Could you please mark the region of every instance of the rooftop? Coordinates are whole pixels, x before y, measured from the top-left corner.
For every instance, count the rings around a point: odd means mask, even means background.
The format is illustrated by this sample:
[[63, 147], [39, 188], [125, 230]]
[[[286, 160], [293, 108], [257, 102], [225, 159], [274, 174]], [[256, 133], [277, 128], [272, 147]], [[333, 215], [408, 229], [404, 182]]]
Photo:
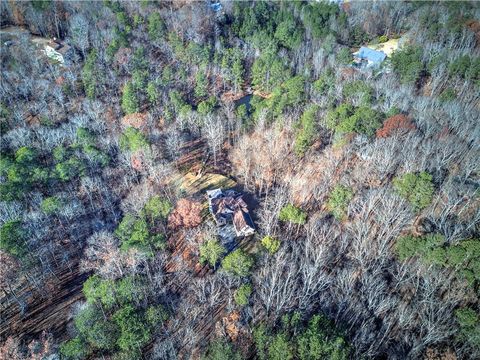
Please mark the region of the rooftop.
[[209, 209], [215, 220], [218, 226], [222, 226], [233, 223], [237, 236], [247, 236], [253, 234], [255, 230], [253, 222], [249, 213], [248, 206], [244, 200], [242, 194], [241, 194], [233, 190], [214, 189], [207, 191], [207, 195], [209, 204]]
[[373, 49], [366, 47], [361, 47], [359, 51], [355, 54], [355, 56], [361, 59], [367, 60], [374, 63], [380, 63], [384, 61], [386, 57], [386, 54], [382, 51], [373, 50]]

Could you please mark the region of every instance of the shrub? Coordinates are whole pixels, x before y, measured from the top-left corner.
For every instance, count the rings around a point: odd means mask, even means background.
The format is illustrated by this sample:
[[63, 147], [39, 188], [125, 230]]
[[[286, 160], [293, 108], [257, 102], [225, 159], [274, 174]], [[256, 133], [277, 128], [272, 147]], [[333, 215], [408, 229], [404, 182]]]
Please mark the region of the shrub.
[[117, 340], [117, 344], [122, 351], [131, 351], [142, 347], [147, 344], [150, 339], [151, 335], [149, 327], [145, 325], [143, 317], [130, 305], [127, 305], [117, 311], [113, 314], [112, 318], [120, 329], [120, 335]]
[[[368, 136], [373, 136], [376, 130], [382, 125], [383, 114], [367, 106], [361, 106], [355, 110], [355, 112], [349, 121], [353, 124], [353, 130], [358, 133], [367, 135]], [[349, 130], [345, 132], [350, 132]]]
[[137, 248], [137, 249], [149, 252], [150, 251], [149, 247], [152, 246], [157, 249], [162, 249], [164, 246], [165, 239], [163, 234], [153, 234], [145, 216], [136, 217], [128, 213], [122, 220], [115, 233], [121, 241], [121, 249], [127, 250], [133, 247]]
[[37, 155], [35, 150], [24, 146], [24, 147], [19, 148], [15, 153], [15, 162], [18, 164], [22, 165], [27, 166], [31, 165], [34, 160], [36, 159]]
[[405, 260], [411, 257], [415, 256], [421, 247], [421, 244], [416, 237], [408, 235], [410, 236], [405, 236], [398, 239], [395, 245], [397, 254], [401, 260]]
[[399, 75], [402, 83], [415, 83], [419, 78], [424, 68], [422, 60], [422, 56], [423, 56], [421, 48], [417, 47], [410, 47], [405, 48], [401, 50], [396, 51], [392, 54], [391, 61], [394, 69]]
[[217, 101], [216, 97], [212, 95], [206, 100], [199, 103], [197, 109], [198, 113], [205, 115], [209, 113], [214, 112], [213, 111], [217, 105]]
[[350, 348], [342, 335], [334, 328], [333, 324], [321, 315], [315, 315], [309, 320], [308, 328], [299, 335], [297, 340], [298, 358], [302, 360], [305, 359], [326, 359], [345, 360], [349, 358]]
[[[148, 75], [148, 71], [147, 70], [143, 70], [137, 69], [132, 72], [132, 79], [131, 83], [134, 90], [135, 91], [133, 94], [137, 94], [135, 92], [141, 93], [143, 93], [144, 88], [146, 87]], [[135, 113], [139, 111], [138, 110], [134, 111], [136, 109], [134, 108], [133, 107], [131, 113]], [[138, 108], [138, 99], [135, 99], [131, 101], [136, 101], [137, 105], [137, 110]]]
[[105, 166], [107, 166], [110, 161], [110, 160], [109, 156], [100, 150], [93, 146], [89, 145], [83, 147], [83, 152], [86, 157], [90, 163], [104, 167]]
[[388, 36], [386, 35], [382, 35], [378, 38], [378, 42], [380, 43], [384, 43], [388, 41]]
[[162, 305], [157, 305], [155, 306], [151, 306], [146, 310], [145, 314], [145, 318], [148, 323], [152, 326], [157, 326], [158, 324], [162, 324], [169, 319], [169, 314], [166, 308]]
[[50, 197], [44, 198], [40, 206], [43, 212], [49, 215], [56, 213], [60, 210], [63, 204], [62, 200], [57, 196], [54, 196]]
[[337, 220], [340, 220], [346, 216], [346, 212], [348, 207], [348, 205], [353, 197], [353, 191], [349, 188], [345, 186], [341, 185], [337, 185], [331, 193], [327, 202], [327, 207], [331, 212]]
[[313, 2], [315, 3], [310, 3], [304, 7], [304, 16], [303, 20], [305, 25], [305, 27], [309, 28], [314, 38], [318, 39], [327, 36], [331, 32], [330, 27], [330, 22], [331, 18], [339, 15], [339, 8], [334, 4], [330, 4], [326, 2]]
[[243, 277], [244, 276], [248, 276], [253, 265], [253, 258], [242, 250], [238, 249], [231, 253], [226, 256], [222, 261], [222, 268], [228, 273], [232, 275]]
[[88, 303], [93, 304], [99, 302], [108, 309], [112, 308], [116, 304], [116, 300], [114, 290], [114, 282], [111, 280], [105, 280], [101, 279], [98, 275], [93, 275], [86, 280], [83, 285], [83, 292]]
[[139, 103], [136, 92], [135, 87], [132, 82], [128, 82], [124, 85], [122, 95], [122, 101], [121, 105], [123, 110], [125, 114], [129, 114], [138, 112], [140, 108]]
[[165, 32], [165, 26], [163, 21], [161, 18], [159, 13], [155, 12], [153, 12], [153, 13], [149, 15], [147, 28], [148, 34], [151, 40], [157, 40], [164, 36]]
[[269, 360], [290, 360], [294, 358], [293, 347], [288, 340], [286, 334], [281, 333], [274, 336], [268, 348], [268, 356]]
[[55, 167], [56, 174], [60, 180], [65, 181], [69, 181], [79, 176], [79, 175], [83, 175], [85, 169], [84, 165], [81, 160], [76, 157], [72, 157], [67, 160], [63, 162], [57, 164]]
[[370, 105], [372, 101], [373, 97], [373, 88], [364, 81], [360, 80], [355, 80], [344, 85], [342, 93], [343, 97], [348, 99], [354, 97], [359, 97], [363, 105]]
[[255, 88], [263, 92], [270, 92], [290, 77], [290, 69], [284, 64], [283, 60], [276, 55], [276, 49], [272, 46], [263, 51], [260, 57], [257, 58], [253, 64], [252, 69], [252, 82]]
[[61, 344], [59, 351], [62, 356], [62, 359], [73, 360], [81, 360], [86, 358], [88, 354], [87, 345], [78, 337], [77, 337]]
[[105, 350], [110, 350], [114, 348], [116, 339], [118, 334], [115, 325], [107, 320], [105, 320], [100, 310], [94, 306], [89, 305], [75, 316], [74, 322], [76, 329], [89, 344], [95, 348]]
[[132, 127], [127, 127], [123, 133], [120, 138], [120, 147], [124, 150], [128, 150], [133, 152], [137, 151], [141, 149], [147, 149], [150, 144], [146, 138], [139, 130]]
[[467, 342], [476, 349], [480, 349], [480, 317], [476, 311], [467, 307], [465, 308], [456, 309], [455, 314], [456, 318], [459, 324], [459, 338]]
[[216, 339], [210, 344], [205, 355], [202, 356], [202, 360], [241, 360], [242, 356], [238, 352], [234, 350], [232, 345], [223, 339]]
[[473, 80], [474, 82], [478, 84], [480, 77], [480, 57], [472, 58], [468, 55], [465, 55], [458, 58], [449, 64], [448, 68], [450, 76], [458, 76], [465, 79], [469, 80]]
[[418, 174], [411, 173], [403, 174], [403, 176], [394, 178], [393, 185], [398, 194], [407, 200], [412, 206], [415, 211], [419, 211], [428, 206], [431, 202], [433, 197], [434, 187], [432, 181], [432, 176], [426, 172], [422, 172]]
[[294, 49], [298, 47], [302, 41], [303, 33], [303, 27], [297, 23], [293, 15], [294, 14], [286, 13], [283, 21], [279, 23], [276, 29], [274, 36], [279, 42], [283, 46], [290, 49]]
[[280, 247], [281, 243], [280, 240], [277, 239], [271, 236], [265, 236], [261, 241], [262, 244], [269, 253], [272, 254], [276, 253]]
[[341, 135], [352, 132], [355, 132], [371, 136], [375, 134], [375, 130], [382, 125], [382, 119], [383, 115], [379, 112], [367, 106], [363, 106], [355, 108], [349, 104], [344, 103], [336, 108], [329, 111], [326, 116], [325, 123], [326, 127], [336, 132], [336, 134]]
[[463, 240], [457, 244], [446, 244], [444, 236], [437, 234], [430, 234], [422, 237], [404, 236], [398, 239], [395, 246], [397, 254], [402, 261], [414, 256], [418, 256], [420, 260], [426, 264], [431, 264], [453, 268], [461, 278], [465, 279], [470, 285], [474, 286], [476, 281], [480, 281], [480, 240], [474, 239]]
[[332, 71], [330, 70], [326, 70], [313, 84], [313, 88], [317, 93], [322, 94], [322, 95], [330, 92], [330, 90], [333, 90], [335, 86], [335, 77]]
[[215, 267], [220, 259], [225, 255], [227, 251], [223, 245], [216, 240], [211, 239], [204, 242], [200, 247], [200, 261], [203, 265], [203, 263], [207, 263], [212, 266]]
[[99, 76], [97, 69], [97, 51], [93, 48], [87, 56], [84, 66], [82, 70], [82, 81], [85, 93], [89, 99], [94, 99], [97, 93], [98, 88], [97, 80]]
[[151, 81], [149, 82], [148, 82], [146, 91], [148, 100], [151, 105], [155, 105], [157, 102], [160, 95], [158, 89], [157, 90], [157, 85], [155, 82]]
[[244, 306], [248, 304], [252, 291], [252, 286], [249, 284], [243, 284], [235, 291], [234, 295], [234, 299], [237, 304], [241, 306]]
[[431, 234], [421, 237], [416, 237], [409, 235], [402, 237], [397, 240], [396, 246], [396, 250], [401, 260], [404, 260], [410, 257], [415, 256], [420, 256], [423, 260], [427, 260], [429, 256], [431, 259], [432, 257], [430, 254], [432, 251], [444, 245], [445, 239], [442, 235], [436, 234]]
[[335, 328], [334, 324], [322, 315], [315, 315], [311, 318], [306, 327], [302, 322], [299, 312], [282, 316], [282, 326], [281, 331], [274, 333], [263, 324], [254, 329], [253, 334], [256, 350], [256, 354], [260, 360], [271, 359], [297, 359], [301, 360], [322, 359], [326, 359], [345, 360], [349, 358], [351, 350], [342, 333]]
[[298, 208], [291, 204], [287, 204], [287, 205], [283, 207], [280, 211], [279, 216], [279, 220], [282, 221], [287, 221], [296, 224], [300, 224], [302, 225], [306, 223], [307, 216], [306, 212], [305, 212], [299, 208]]
[[167, 219], [168, 216], [173, 208], [173, 207], [170, 201], [166, 199], [164, 199], [157, 195], [155, 195], [148, 200], [144, 207], [144, 212], [148, 219], [152, 222], [159, 219], [163, 220]]
[[319, 107], [315, 105], [308, 108], [303, 114], [300, 120], [300, 125], [301, 127], [296, 137], [294, 147], [296, 154], [302, 157], [308, 148], [312, 143], [315, 137], [316, 133], [315, 123], [316, 117]]
[[353, 62], [353, 56], [350, 50], [350, 49], [345, 47], [345, 48], [340, 49], [337, 55], [337, 59], [340, 64], [347, 65]]
[[439, 100], [443, 102], [445, 102], [452, 101], [456, 99], [457, 95], [454, 89], [452, 88], [446, 88], [439, 96]]
[[81, 146], [91, 146], [95, 145], [95, 135], [90, 131], [86, 128], [82, 127], [79, 127], [76, 131], [77, 144]]
[[197, 72], [195, 80], [196, 81], [194, 93], [197, 98], [202, 98], [206, 96], [207, 96], [208, 84], [208, 79], [206, 75], [206, 71], [205, 69], [201, 69]]
[[20, 258], [24, 257], [27, 253], [27, 248], [25, 240], [25, 232], [19, 220], [11, 220], [6, 222], [1, 226], [0, 231], [0, 249], [5, 251], [9, 254], [16, 257]]

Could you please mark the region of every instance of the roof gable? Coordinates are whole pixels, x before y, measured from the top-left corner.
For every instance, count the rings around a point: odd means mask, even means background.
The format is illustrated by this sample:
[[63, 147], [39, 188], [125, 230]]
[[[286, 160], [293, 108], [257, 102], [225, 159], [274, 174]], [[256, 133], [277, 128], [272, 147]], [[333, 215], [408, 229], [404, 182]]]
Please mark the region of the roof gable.
[[207, 191], [207, 193], [209, 204], [209, 209], [214, 218], [219, 226], [222, 226], [228, 223], [233, 223], [237, 236], [247, 236], [254, 233], [255, 230], [254, 225], [249, 213], [248, 206], [241, 194], [233, 190], [214, 189]]
[[371, 49], [367, 47], [361, 47], [359, 51], [357, 56], [360, 58], [377, 63], [379, 63], [385, 60], [386, 56], [384, 52]]

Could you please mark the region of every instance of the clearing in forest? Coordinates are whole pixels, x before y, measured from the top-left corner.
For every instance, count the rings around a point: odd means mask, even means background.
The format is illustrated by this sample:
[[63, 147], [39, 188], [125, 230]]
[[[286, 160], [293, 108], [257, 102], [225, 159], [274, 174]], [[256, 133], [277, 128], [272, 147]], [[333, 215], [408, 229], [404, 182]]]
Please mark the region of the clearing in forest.
[[392, 53], [398, 49], [399, 47], [399, 43], [400, 39], [398, 38], [396, 39], [391, 39], [383, 43], [372, 45], [368, 45], [368, 47], [374, 50], [381, 51], [382, 51], [388, 56], [386, 57], [391, 57]]
[[236, 183], [235, 181], [225, 176], [220, 174], [208, 173], [198, 176], [191, 172], [189, 172], [179, 179], [179, 187], [180, 191], [190, 196], [201, 193], [205, 193], [206, 190], [210, 190], [218, 188], [230, 188], [235, 187]]

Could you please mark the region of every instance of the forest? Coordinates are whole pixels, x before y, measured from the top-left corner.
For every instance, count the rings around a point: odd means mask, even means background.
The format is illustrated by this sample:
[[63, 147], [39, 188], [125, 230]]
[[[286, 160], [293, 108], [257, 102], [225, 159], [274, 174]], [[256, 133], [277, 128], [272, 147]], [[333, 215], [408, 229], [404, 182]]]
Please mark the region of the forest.
[[0, 360], [138, 360], [142, 359], [261, 360], [327, 360], [372, 359], [473, 360], [480, 356], [480, 4], [474, 1], [247, 1], [225, 0], [104, 1], [0, 0], [0, 136]]

